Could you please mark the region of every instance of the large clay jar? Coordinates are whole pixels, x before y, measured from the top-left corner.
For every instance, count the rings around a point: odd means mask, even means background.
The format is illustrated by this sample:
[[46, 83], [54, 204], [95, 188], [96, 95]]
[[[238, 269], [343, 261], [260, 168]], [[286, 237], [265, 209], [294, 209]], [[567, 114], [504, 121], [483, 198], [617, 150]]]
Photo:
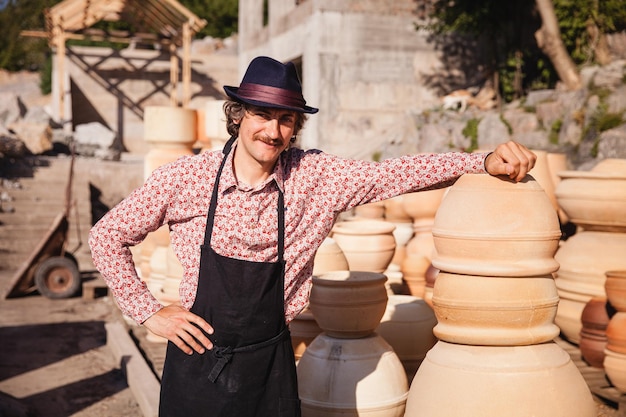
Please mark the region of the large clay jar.
[[428, 268], [425, 275], [426, 281], [424, 292], [424, 299], [427, 304], [432, 308], [433, 307], [432, 300], [436, 279], [440, 271], [436, 268], [431, 263]]
[[364, 337], [372, 333], [378, 326], [385, 311], [388, 298], [387, 290], [385, 286], [386, 276], [379, 273], [360, 271], [335, 271], [312, 277], [313, 282], [309, 307], [321, 329], [329, 335], [338, 338], [355, 338]]
[[605, 351], [604, 365], [604, 369], [607, 376], [612, 385], [623, 394], [626, 393], [626, 354], [615, 352], [607, 348]]
[[292, 345], [296, 361], [299, 360], [306, 349], [311, 343], [322, 331], [322, 330], [317, 323], [310, 309], [306, 308], [289, 323], [289, 329], [290, 329]]
[[427, 353], [437, 341], [433, 333], [433, 327], [438, 323], [432, 310], [423, 299], [408, 295], [393, 295], [389, 297], [386, 311], [376, 331], [381, 336], [391, 345], [400, 359], [405, 370], [409, 381], [411, 381], [416, 372]]
[[324, 239], [317, 251], [314, 260], [314, 264], [313, 275], [319, 275], [330, 271], [349, 270], [348, 262], [343, 252], [334, 239], [328, 237]]
[[606, 276], [605, 287], [607, 297], [612, 306], [617, 310], [622, 312], [626, 312], [626, 270], [612, 270], [605, 273]]
[[561, 329], [562, 334], [572, 343], [578, 344], [582, 324], [580, 318], [586, 304], [592, 297], [606, 297], [605, 287], [606, 271], [617, 270], [626, 268], [626, 234], [622, 233], [591, 231], [583, 231], [573, 235], [561, 245], [554, 258], [560, 263], [560, 268], [557, 272], [555, 282], [561, 299], [557, 311], [556, 323]]
[[579, 345], [581, 355], [584, 361], [593, 367], [599, 368], [603, 368], [604, 353], [607, 343], [606, 329], [609, 321], [609, 317], [607, 311], [606, 298], [602, 297], [594, 297], [588, 302], [583, 310], [581, 318], [582, 326]]
[[606, 348], [614, 352], [626, 355], [626, 312], [618, 312], [612, 316], [608, 324], [606, 329], [607, 343]]
[[554, 259], [561, 235], [557, 214], [546, 194], [536, 181], [530, 176], [517, 183], [487, 175], [462, 175], [448, 192], [437, 212], [432, 232], [437, 253], [432, 265], [441, 270], [464, 274], [495, 276], [540, 276], [551, 273], [560, 267]]
[[408, 381], [400, 360], [389, 344], [375, 332], [364, 338], [354, 339], [336, 339], [322, 333], [307, 348], [297, 365], [299, 396], [301, 401], [302, 417], [345, 417], [350, 416], [373, 417], [403, 417], [408, 392]]
[[[568, 159], [566, 154], [562, 153], [554, 153], [548, 152], [546, 158], [548, 163], [548, 167], [552, 181], [554, 185], [554, 197], [556, 200], [556, 188], [562, 179], [558, 175], [561, 171], [565, 171], [569, 169], [569, 164]], [[568, 217], [560, 206], [558, 206], [558, 213], [561, 224], [565, 224], [569, 221]], [[557, 203], [558, 205], [558, 198]]]
[[332, 230], [332, 237], [339, 246], [343, 252], [348, 261], [349, 269], [355, 271], [365, 271], [382, 273], [387, 269], [394, 254], [396, 245], [393, 233], [395, 226], [391, 223], [385, 221], [371, 220], [364, 220], [360, 221], [345, 221], [336, 223]]
[[430, 219], [430, 223], [434, 218], [437, 210], [448, 188], [437, 189], [404, 194], [402, 201], [404, 206], [404, 210], [414, 221], [422, 219]]
[[412, 219], [406, 211], [404, 207], [404, 195], [400, 195], [383, 201], [385, 210], [385, 220], [394, 223], [411, 223]]
[[555, 191], [559, 204], [572, 222], [586, 230], [621, 232], [626, 232], [626, 159], [607, 159], [602, 161], [590, 171], [563, 171], [558, 174], [562, 179]]
[[197, 115], [194, 109], [166, 106], [146, 106], [144, 113], [144, 140], [150, 144], [150, 149], [145, 157], [144, 174], [145, 179], [155, 169], [180, 157], [193, 154], [192, 147], [197, 139]]
[[567, 353], [553, 342], [528, 346], [500, 347], [457, 345], [439, 341], [429, 352], [412, 382], [406, 409], [405, 417], [449, 417], [454, 416], [473, 417], [496, 416], [519, 417], [596, 417], [597, 413], [593, 399], [586, 383]]
[[554, 339], [559, 333], [559, 329], [554, 323], [559, 298], [551, 275], [527, 277], [492, 277], [452, 274], [440, 271], [435, 283], [432, 301], [438, 323], [434, 329], [434, 333], [438, 338], [455, 343], [498, 346], [503, 345], [525, 345], [546, 342]]
[[384, 218], [385, 210], [385, 206], [383, 201], [369, 203], [358, 206], [354, 208], [354, 212], [355, 216], [360, 218], [367, 219], [375, 219], [381, 220]]
[[403, 274], [403, 280], [411, 295], [421, 298], [425, 297], [424, 296], [426, 283], [426, 279], [425, 275], [427, 270], [431, 263], [430, 257], [414, 255], [405, 257], [401, 266], [401, 270]]

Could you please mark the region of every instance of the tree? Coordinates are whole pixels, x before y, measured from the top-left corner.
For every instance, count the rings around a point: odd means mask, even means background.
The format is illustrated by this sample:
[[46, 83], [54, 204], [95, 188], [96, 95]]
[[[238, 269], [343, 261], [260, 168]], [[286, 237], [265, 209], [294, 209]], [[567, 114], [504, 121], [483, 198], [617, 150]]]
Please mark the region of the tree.
[[536, 0], [537, 7], [542, 20], [542, 26], [535, 34], [538, 46], [550, 59], [561, 80], [569, 90], [578, 90], [582, 85], [580, 75], [572, 59], [564, 46], [554, 8], [551, 0]]

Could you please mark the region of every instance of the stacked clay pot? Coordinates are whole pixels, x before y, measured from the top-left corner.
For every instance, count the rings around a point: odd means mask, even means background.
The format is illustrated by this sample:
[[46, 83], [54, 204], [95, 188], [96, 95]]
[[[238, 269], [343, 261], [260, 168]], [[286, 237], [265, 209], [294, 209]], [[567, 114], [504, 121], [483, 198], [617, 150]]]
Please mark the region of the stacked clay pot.
[[[401, 273], [401, 269], [402, 263], [406, 257], [406, 248], [414, 233], [413, 228], [412, 219], [406, 211], [404, 207], [404, 195], [400, 195], [383, 201], [385, 210], [384, 215], [385, 220], [393, 224], [395, 228], [393, 232], [396, 242], [396, 247], [394, 255], [388, 268], [392, 271]], [[400, 280], [403, 278], [400, 275]]]
[[519, 183], [486, 175], [463, 175], [449, 190], [438, 209], [432, 231], [436, 252], [431, 264], [439, 270], [433, 289], [432, 304], [438, 322], [433, 331], [439, 340], [427, 354], [411, 384], [405, 417], [492, 416], [595, 417], [596, 410], [589, 388], [566, 352], [552, 341], [560, 331], [554, 323], [559, 297], [551, 274], [559, 268], [554, 258], [561, 235], [557, 212], [541, 186], [530, 175]]
[[[317, 335], [319, 335], [322, 331], [309, 308], [307, 307], [291, 321], [289, 325], [294, 353], [297, 362], [300, 359], [304, 351]], [[328, 237], [321, 244], [316, 253], [314, 260], [314, 264], [313, 275], [316, 276], [333, 271], [345, 271], [349, 269], [348, 262], [341, 249], [332, 238]]]
[[386, 310], [376, 331], [381, 336], [391, 345], [401, 361], [407, 375], [408, 381], [412, 380], [427, 352], [433, 347], [437, 340], [433, 333], [433, 328], [437, 322], [433, 310], [427, 305], [423, 299], [409, 295], [396, 294], [389, 296]]
[[347, 259], [350, 271], [363, 271], [383, 273], [389, 265], [394, 255], [396, 245], [393, 233], [395, 227], [392, 223], [381, 220], [371, 220], [358, 220], [342, 221], [335, 224], [332, 230], [332, 237], [341, 249]]
[[605, 271], [626, 269], [626, 190], [626, 159], [606, 159], [597, 164], [591, 171], [563, 171], [558, 174], [562, 179], [555, 191], [560, 206], [571, 221], [578, 226], [578, 232], [562, 243], [555, 257], [561, 266], [556, 275], [556, 283], [561, 300], [557, 313], [556, 322], [565, 338], [575, 344], [579, 344], [579, 337], [582, 326], [581, 315], [586, 304], [592, 297], [606, 297], [605, 288]]
[[406, 255], [401, 265], [401, 270], [403, 273], [403, 278], [406, 283], [411, 295], [423, 298], [425, 292], [426, 280], [425, 275], [431, 261], [435, 247], [432, 235], [432, 229], [435, 215], [445, 193], [448, 188], [437, 189], [405, 194], [403, 197], [404, 211], [412, 218], [414, 232], [413, 236], [406, 246]]
[[297, 364], [299, 392], [303, 417], [344, 416], [401, 417], [404, 412], [408, 388], [407, 376], [398, 356], [388, 342], [375, 332], [385, 312], [388, 297], [385, 285], [386, 277], [381, 273], [362, 271], [333, 271], [313, 277], [309, 308], [322, 331], [304, 351]]
[[581, 355], [584, 361], [593, 367], [599, 368], [603, 368], [604, 353], [607, 343], [607, 339], [606, 330], [609, 320], [607, 309], [607, 300], [603, 297], [595, 297], [588, 301], [583, 311], [581, 318], [582, 326], [579, 347]]
[[[197, 139], [197, 110], [165, 106], [147, 106], [144, 113], [144, 139], [151, 146], [145, 157], [144, 166], [144, 179], [148, 178], [154, 170], [163, 165], [184, 156], [193, 154], [192, 147]], [[142, 279], [156, 298], [162, 303], [166, 305], [179, 300], [178, 286], [182, 277], [182, 268], [178, 260], [171, 251], [168, 226], [164, 225], [156, 231], [150, 234], [138, 246], [134, 260]], [[148, 336], [151, 341], [167, 342], [165, 338], [158, 337], [149, 332]]]
[[607, 271], [606, 276], [607, 277], [605, 286], [608, 300], [611, 306], [616, 311], [610, 319], [606, 331], [607, 341], [603, 365], [607, 376], [613, 386], [623, 394], [626, 393], [626, 270], [617, 270], [615, 271]]

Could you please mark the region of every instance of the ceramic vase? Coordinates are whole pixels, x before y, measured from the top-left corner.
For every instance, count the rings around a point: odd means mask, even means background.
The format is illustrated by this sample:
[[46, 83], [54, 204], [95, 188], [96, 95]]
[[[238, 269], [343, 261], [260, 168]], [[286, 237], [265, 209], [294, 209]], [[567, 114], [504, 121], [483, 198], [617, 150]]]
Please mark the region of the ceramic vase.
[[454, 274], [440, 271], [434, 286], [432, 302], [438, 322], [433, 333], [440, 339], [455, 343], [496, 346], [505, 345], [525, 345], [541, 343], [553, 340], [559, 333], [559, 328], [554, 324], [559, 298], [551, 275], [527, 277], [490, 277]]
[[599, 368], [603, 368], [604, 353], [607, 343], [606, 329], [609, 321], [609, 317], [607, 311], [606, 298], [602, 297], [594, 297], [588, 302], [583, 310], [581, 318], [582, 326], [579, 345], [580, 352], [583, 360], [593, 367]]
[[376, 332], [390, 344], [401, 361], [407, 375], [408, 380], [411, 381], [428, 351], [433, 347], [437, 340], [433, 333], [433, 327], [438, 323], [432, 310], [423, 299], [408, 295], [391, 295], [388, 301], [386, 310]]
[[354, 213], [356, 217], [365, 219], [382, 220], [385, 214], [385, 206], [383, 201], [369, 203], [354, 207]]
[[626, 393], [626, 354], [615, 352], [609, 349], [605, 349], [605, 356], [603, 364], [606, 375], [612, 385], [623, 394]]
[[333, 238], [326, 237], [318, 249], [315, 256], [314, 261], [313, 275], [319, 275], [331, 271], [348, 270], [349, 268], [348, 261], [340, 247], [339, 247]]
[[385, 210], [385, 220], [394, 223], [411, 223], [412, 219], [406, 211], [404, 207], [404, 195], [400, 195], [383, 201]]
[[319, 326], [326, 334], [338, 338], [355, 338], [364, 337], [372, 333], [378, 326], [385, 311], [388, 298], [385, 283], [387, 279], [385, 275], [378, 273], [362, 271], [334, 271], [312, 277], [313, 283], [311, 291], [309, 307]]
[[486, 175], [463, 175], [448, 192], [437, 212], [432, 233], [437, 255], [432, 264], [439, 269], [455, 273], [491, 276], [539, 276], [552, 273], [559, 266], [554, 257], [561, 235], [557, 214], [546, 194], [537, 182], [530, 175], [518, 183]]
[[405, 417], [447, 417], [454, 416], [473, 417], [496, 416], [519, 417], [597, 417], [597, 412], [593, 399], [585, 381], [567, 353], [554, 343], [548, 343], [525, 346], [504, 346], [500, 347], [461, 345], [439, 341], [427, 354], [412, 382], [406, 406]]
[[561, 329], [563, 336], [572, 343], [578, 344], [582, 324], [580, 318], [586, 304], [592, 297], [606, 297], [605, 287], [606, 271], [622, 269], [626, 268], [626, 234], [622, 233], [591, 231], [583, 231], [573, 235], [561, 245], [555, 256], [560, 265], [555, 282], [561, 299], [557, 311], [556, 323]]
[[606, 329], [607, 343], [606, 348], [614, 352], [622, 354], [626, 354], [626, 312], [619, 311], [613, 315], [609, 321]]
[[612, 270], [606, 272], [605, 288], [607, 299], [616, 310], [624, 312], [626, 311], [626, 270]]
[[357, 271], [365, 271], [383, 273], [389, 265], [394, 254], [396, 245], [393, 233], [395, 226], [391, 223], [385, 221], [371, 220], [363, 220], [361, 221], [344, 221], [335, 224], [332, 230], [332, 237], [342, 250], [348, 262], [350, 270]]
[[302, 417], [343, 417], [352, 416], [375, 417], [403, 417], [408, 390], [407, 378], [399, 358], [388, 343], [379, 335], [372, 333], [366, 337], [355, 339], [337, 339], [322, 333], [308, 346], [297, 365], [299, 396], [301, 401]]
[[306, 308], [300, 313], [289, 323], [289, 327], [291, 335], [292, 345], [294, 352], [295, 360], [298, 361], [306, 349], [311, 343], [322, 331], [309, 308]]
[[572, 222], [588, 231], [594, 230], [599, 231], [626, 232], [626, 159], [605, 159], [590, 171], [563, 171], [558, 174], [563, 179], [558, 185], [555, 192], [560, 206]]
[[414, 255], [406, 256], [401, 266], [401, 270], [403, 274], [403, 280], [409, 292], [409, 294], [420, 298], [424, 297], [426, 282], [426, 272], [431, 263], [430, 257], [412, 254]]

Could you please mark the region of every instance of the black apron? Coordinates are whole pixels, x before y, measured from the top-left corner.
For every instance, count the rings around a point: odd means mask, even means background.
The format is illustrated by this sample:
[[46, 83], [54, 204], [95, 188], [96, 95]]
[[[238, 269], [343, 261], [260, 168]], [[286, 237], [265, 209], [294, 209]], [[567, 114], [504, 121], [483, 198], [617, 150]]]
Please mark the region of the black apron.
[[172, 343], [168, 344], [162, 377], [159, 413], [159, 417], [219, 417], [300, 417], [295, 361], [289, 331], [285, 321], [284, 308], [284, 197], [279, 188], [278, 217], [278, 261], [274, 263], [245, 261], [219, 255], [211, 247], [211, 238], [218, 195], [219, 180], [234, 138], [224, 148], [224, 156], [216, 178], [208, 214], [204, 244], [201, 248], [200, 270], [196, 299], [190, 311], [204, 318], [215, 330], [213, 335], [208, 335], [215, 347], [201, 355], [195, 352], [188, 356]]

